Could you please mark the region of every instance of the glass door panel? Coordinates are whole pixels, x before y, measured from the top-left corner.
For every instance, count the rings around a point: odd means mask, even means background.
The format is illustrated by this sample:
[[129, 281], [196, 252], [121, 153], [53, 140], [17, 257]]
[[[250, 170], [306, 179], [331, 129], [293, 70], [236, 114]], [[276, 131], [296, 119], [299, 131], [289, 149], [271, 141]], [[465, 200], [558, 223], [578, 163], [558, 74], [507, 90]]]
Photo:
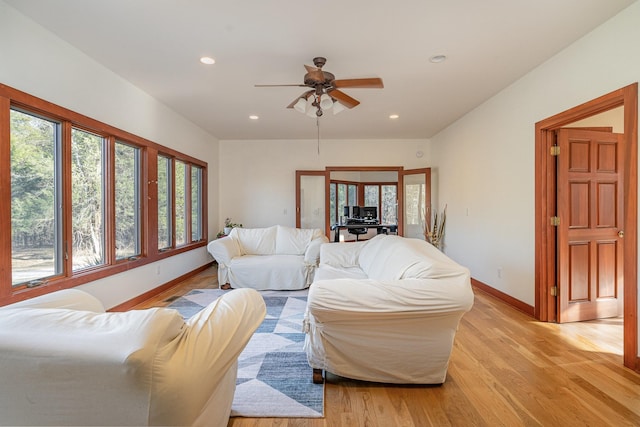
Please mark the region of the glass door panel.
[[302, 228], [318, 228], [326, 232], [325, 226], [326, 222], [325, 213], [325, 173], [313, 171], [297, 171], [298, 180], [297, 184], [298, 188], [296, 214], [296, 226]]
[[424, 222], [426, 210], [431, 205], [431, 189], [430, 168], [409, 170], [403, 172], [403, 217], [404, 221], [403, 236], [408, 237], [424, 239]]

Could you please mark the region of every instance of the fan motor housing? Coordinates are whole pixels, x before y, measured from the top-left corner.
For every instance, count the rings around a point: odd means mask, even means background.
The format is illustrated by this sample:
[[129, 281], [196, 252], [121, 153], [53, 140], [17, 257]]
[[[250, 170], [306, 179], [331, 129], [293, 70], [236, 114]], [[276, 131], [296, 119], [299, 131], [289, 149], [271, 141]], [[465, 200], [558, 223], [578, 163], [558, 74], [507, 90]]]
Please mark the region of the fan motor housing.
[[317, 75], [316, 73], [309, 73], [305, 74], [304, 79], [304, 84], [311, 87], [314, 87], [319, 84], [326, 85], [330, 85], [335, 79], [335, 77], [331, 72], [321, 71], [323, 76], [323, 80], [316, 79]]

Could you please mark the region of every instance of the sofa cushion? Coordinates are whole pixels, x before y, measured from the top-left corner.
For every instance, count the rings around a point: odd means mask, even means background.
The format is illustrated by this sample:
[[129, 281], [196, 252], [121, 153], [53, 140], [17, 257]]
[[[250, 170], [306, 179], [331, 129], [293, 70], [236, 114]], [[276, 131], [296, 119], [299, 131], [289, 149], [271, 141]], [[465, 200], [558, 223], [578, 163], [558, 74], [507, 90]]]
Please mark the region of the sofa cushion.
[[353, 266], [351, 267], [337, 267], [322, 263], [316, 271], [314, 277], [314, 284], [319, 281], [327, 280], [356, 279], [362, 280], [367, 278], [366, 274], [358, 267]]
[[308, 246], [314, 237], [315, 229], [300, 229], [277, 225], [277, 229], [275, 243], [275, 254], [280, 255], [304, 255]]
[[271, 255], [275, 254], [277, 226], [273, 226], [266, 228], [234, 228], [230, 234], [230, 237], [237, 239], [240, 249], [241, 255]]
[[239, 287], [243, 288], [248, 287], [259, 290], [287, 290], [302, 289], [308, 287], [307, 279], [309, 266], [305, 265], [303, 261], [303, 256], [299, 255], [248, 255], [234, 258], [231, 263], [229, 273], [230, 283], [235, 287]]
[[356, 267], [360, 268], [358, 260], [361, 249], [369, 242], [367, 241], [360, 241], [362, 242], [337, 243], [324, 243], [320, 249], [320, 261], [321, 265], [329, 265], [333, 267], [344, 268]]
[[408, 262], [406, 258], [407, 254], [400, 242], [401, 241], [393, 238], [404, 239], [397, 236], [378, 235], [367, 241], [360, 251], [358, 261], [360, 266], [369, 278], [377, 280], [399, 280]]
[[414, 278], [428, 279], [455, 276], [465, 273], [465, 269], [452, 261], [430, 244], [422, 240], [397, 236], [379, 235], [367, 242], [360, 252], [359, 263], [369, 278], [377, 280], [394, 280]]

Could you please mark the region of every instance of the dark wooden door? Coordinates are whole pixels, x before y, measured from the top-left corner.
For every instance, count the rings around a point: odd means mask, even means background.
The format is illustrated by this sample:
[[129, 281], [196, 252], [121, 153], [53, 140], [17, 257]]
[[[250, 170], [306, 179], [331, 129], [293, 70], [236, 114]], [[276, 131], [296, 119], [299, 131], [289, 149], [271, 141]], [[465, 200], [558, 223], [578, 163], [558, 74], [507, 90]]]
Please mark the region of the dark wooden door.
[[622, 135], [607, 132], [573, 129], [560, 129], [558, 133], [559, 154], [557, 175], [558, 245], [558, 323], [621, 316], [623, 307], [623, 231], [623, 175], [621, 170], [623, 163]]

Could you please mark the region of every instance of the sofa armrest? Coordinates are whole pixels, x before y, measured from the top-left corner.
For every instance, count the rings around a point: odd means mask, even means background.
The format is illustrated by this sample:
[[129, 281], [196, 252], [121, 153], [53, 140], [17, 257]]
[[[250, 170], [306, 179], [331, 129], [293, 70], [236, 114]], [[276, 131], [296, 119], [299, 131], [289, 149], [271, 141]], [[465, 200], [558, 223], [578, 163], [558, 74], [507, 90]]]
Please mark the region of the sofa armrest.
[[191, 415], [198, 413], [207, 402], [219, 383], [231, 369], [235, 369], [238, 357], [266, 315], [266, 307], [262, 296], [253, 289], [246, 288], [229, 291], [188, 320], [185, 328], [180, 336], [161, 350], [169, 360], [157, 377], [163, 379], [155, 384], [155, 400], [151, 411], [158, 425], [190, 425], [193, 421]]
[[76, 289], [64, 289], [22, 301], [2, 307], [0, 309], [7, 308], [56, 308], [89, 311], [99, 313], [106, 312], [102, 302], [89, 293]]
[[233, 258], [241, 255], [240, 249], [237, 241], [233, 237], [228, 236], [211, 241], [207, 246], [208, 251], [215, 259], [219, 264], [228, 266]]
[[311, 265], [317, 266], [319, 262], [320, 258], [320, 249], [323, 244], [329, 241], [327, 237], [323, 235], [312, 240], [306, 248], [305, 255], [304, 259], [306, 264]]

